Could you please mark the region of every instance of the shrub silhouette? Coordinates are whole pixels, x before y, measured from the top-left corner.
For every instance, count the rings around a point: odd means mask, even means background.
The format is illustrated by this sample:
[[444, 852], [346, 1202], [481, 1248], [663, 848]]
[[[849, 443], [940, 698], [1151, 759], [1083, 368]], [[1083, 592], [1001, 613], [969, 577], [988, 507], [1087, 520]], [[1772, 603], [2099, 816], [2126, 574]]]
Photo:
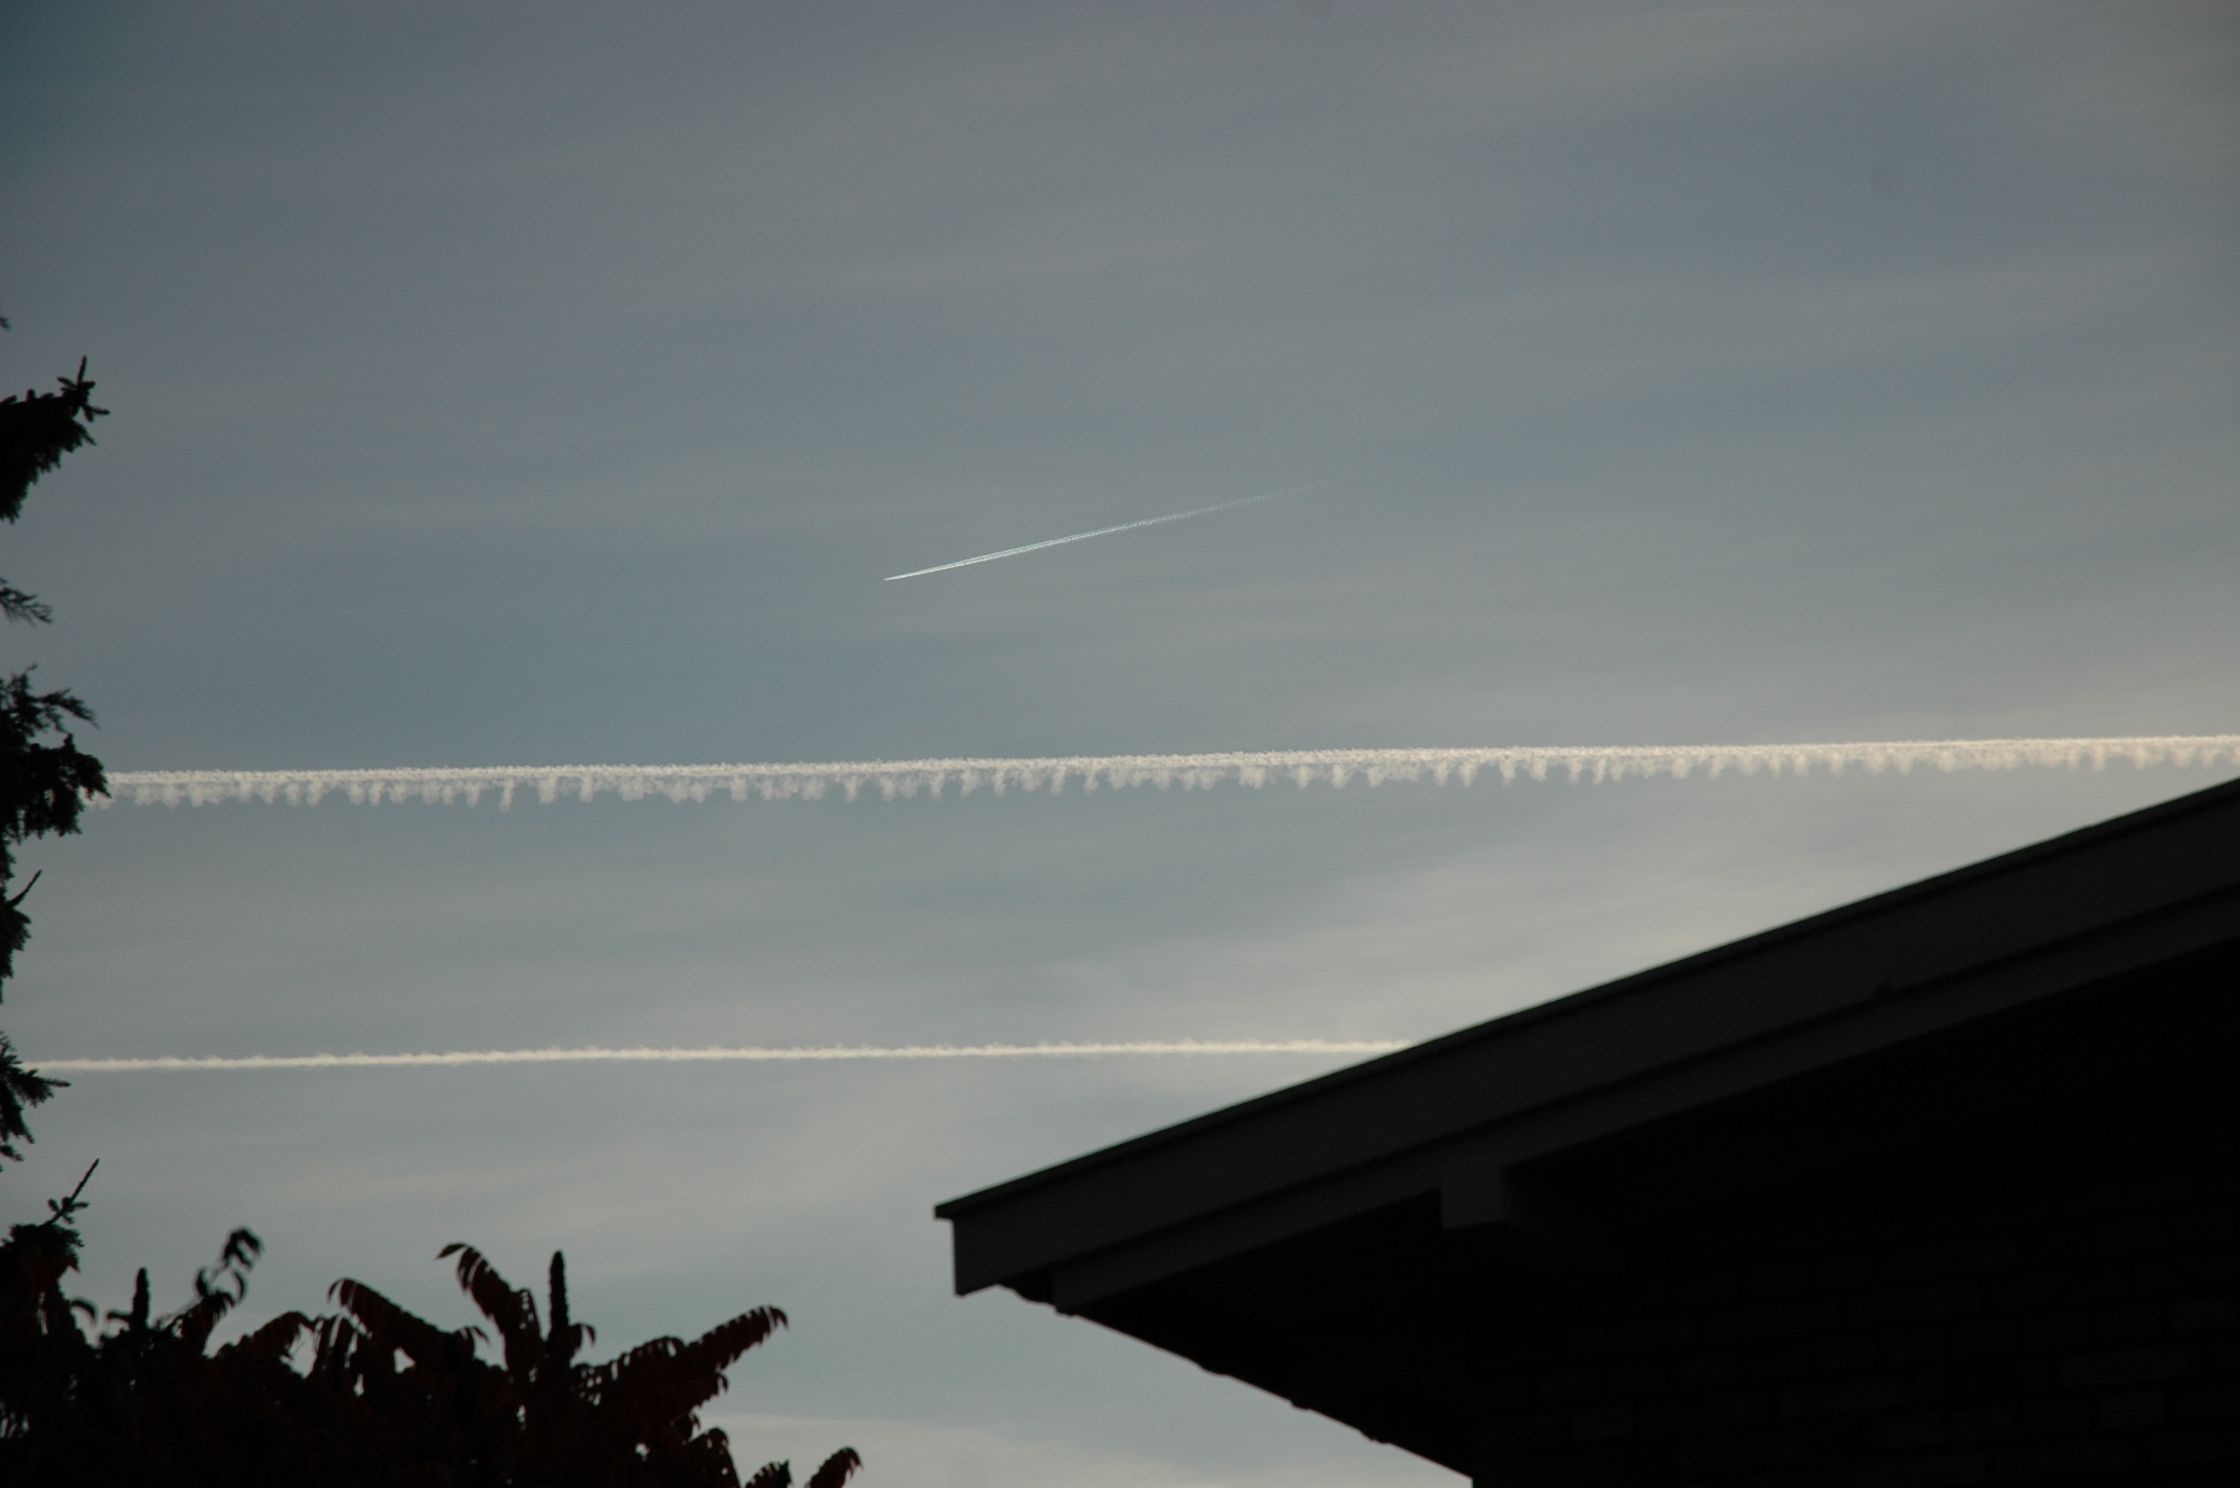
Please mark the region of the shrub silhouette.
[[[489, 1333], [474, 1324], [445, 1331], [355, 1279], [336, 1281], [329, 1294], [341, 1311], [317, 1318], [289, 1311], [210, 1353], [213, 1329], [241, 1300], [261, 1244], [245, 1229], [230, 1236], [217, 1265], [197, 1273], [194, 1300], [169, 1315], [152, 1314], [147, 1273], [140, 1271], [130, 1309], [108, 1314], [108, 1331], [89, 1339], [77, 1320], [94, 1309], [63, 1294], [62, 1277], [76, 1265], [75, 1193], [41, 1225], [17, 1225], [0, 1245], [0, 1477], [12, 1483], [423, 1485], [561, 1488], [740, 1488], [725, 1433], [701, 1426], [697, 1412], [728, 1386], [726, 1370], [787, 1322], [777, 1308], [752, 1308], [690, 1341], [660, 1337], [599, 1364], [580, 1359], [595, 1331], [571, 1316], [563, 1254], [553, 1254], [544, 1320], [530, 1291], [515, 1288], [473, 1246], [447, 1245], [461, 1286], [497, 1335], [498, 1361], [479, 1353]], [[839, 1488], [861, 1464], [853, 1449], [840, 1448], [808, 1480], [807, 1488]], [[770, 1462], [745, 1481], [752, 1488], [785, 1488], [794, 1481], [788, 1463]]]

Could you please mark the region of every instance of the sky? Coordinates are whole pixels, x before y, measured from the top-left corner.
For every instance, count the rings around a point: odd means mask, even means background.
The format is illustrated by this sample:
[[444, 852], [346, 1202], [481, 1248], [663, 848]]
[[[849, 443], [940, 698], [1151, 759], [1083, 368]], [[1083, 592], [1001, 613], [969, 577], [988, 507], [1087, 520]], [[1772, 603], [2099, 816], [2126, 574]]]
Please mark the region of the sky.
[[[2240, 732], [2240, 11], [2224, 4], [913, 4], [177, 6], [16, 0], [0, 55], [0, 383], [42, 386], [86, 355], [109, 419], [28, 501], [0, 569], [58, 612], [0, 645], [98, 710], [89, 744], [115, 771], [809, 761], [1423, 746], [1684, 744]], [[2214, 782], [2233, 768], [1103, 792], [882, 801], [113, 807], [27, 854], [35, 926], [0, 1024], [30, 1059], [630, 1045], [1414, 1039], [1445, 1032]], [[176, 1300], [236, 1224], [265, 1239], [245, 1325], [360, 1278], [449, 1326], [472, 1316], [435, 1250], [464, 1239], [524, 1283], [564, 1248], [579, 1311], [615, 1349], [773, 1303], [793, 1317], [711, 1410], [745, 1466], [857, 1446], [868, 1484], [1430, 1488], [1453, 1475], [1116, 1334], [997, 1292], [956, 1299], [935, 1203], [1350, 1062], [1351, 1055], [87, 1074], [36, 1114], [34, 1161], [7, 1174], [0, 1219], [35, 1216], [96, 1157], [82, 1292], [120, 1306], [140, 1265]], [[887, 575], [1280, 490], [1286, 496], [890, 584]]]

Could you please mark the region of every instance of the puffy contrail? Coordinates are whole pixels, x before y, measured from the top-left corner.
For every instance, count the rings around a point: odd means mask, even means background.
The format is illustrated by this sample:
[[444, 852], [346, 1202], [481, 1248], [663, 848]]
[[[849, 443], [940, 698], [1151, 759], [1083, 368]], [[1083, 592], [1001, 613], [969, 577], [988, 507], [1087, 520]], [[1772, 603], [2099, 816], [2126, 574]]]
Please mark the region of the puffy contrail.
[[1632, 778], [1839, 773], [1855, 767], [1870, 773], [2061, 768], [2240, 767], [2240, 734], [1825, 743], [1361, 749], [1025, 758], [942, 758], [888, 761], [682, 765], [589, 765], [227, 771], [115, 771], [108, 775], [110, 794], [93, 802], [202, 806], [229, 802], [310, 805], [336, 795], [354, 803], [476, 804], [490, 794], [504, 810], [525, 790], [544, 803], [614, 794], [627, 801], [657, 796], [675, 802], [817, 799], [836, 793], [851, 801], [868, 788], [884, 799], [1045, 791], [1054, 795], [1076, 781], [1087, 791], [1141, 787], [1195, 790], [1231, 783], [1245, 786], [1412, 782], [1468, 784], [1496, 772], [1503, 783], [1560, 779], [1598, 783]]
[[1318, 482], [1263, 493], [1202, 508], [1142, 519], [1075, 534], [1039, 541], [887, 577], [884, 582], [894, 582], [1017, 556], [1029, 552], [1097, 537], [1229, 510], [1285, 496], [1303, 493], [1328, 483]]
[[1400, 1040], [1308, 1040], [1260, 1041], [1156, 1041], [1013, 1044], [865, 1046], [746, 1046], [545, 1048], [402, 1053], [88, 1058], [37, 1061], [39, 1072], [58, 1074], [377, 1068], [407, 1068], [586, 1063], [809, 1062], [987, 1059], [1074, 1058], [1129, 1056], [1348, 1055], [1385, 1053], [1407, 1046]]

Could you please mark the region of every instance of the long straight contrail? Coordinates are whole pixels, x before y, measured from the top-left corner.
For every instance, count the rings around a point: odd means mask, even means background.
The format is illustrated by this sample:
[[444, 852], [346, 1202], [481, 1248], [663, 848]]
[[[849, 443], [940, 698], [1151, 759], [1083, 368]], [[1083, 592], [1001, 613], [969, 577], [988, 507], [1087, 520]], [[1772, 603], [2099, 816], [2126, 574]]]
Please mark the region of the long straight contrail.
[[1087, 791], [1141, 787], [1199, 790], [1230, 783], [1246, 786], [1413, 782], [1472, 784], [1480, 775], [1497, 773], [1504, 784], [1557, 778], [1596, 783], [1634, 778], [1838, 774], [1855, 767], [1872, 774], [2058, 768], [2240, 767], [2240, 733], [2203, 736], [2145, 736], [1826, 743], [1360, 749], [1017, 758], [965, 757], [886, 761], [680, 765], [584, 765], [234, 771], [119, 771], [108, 774], [110, 794], [92, 802], [197, 806], [230, 802], [311, 805], [337, 795], [353, 803], [477, 804], [488, 794], [505, 810], [522, 791], [547, 804], [565, 797], [586, 802], [609, 792], [632, 802], [656, 796], [675, 802], [817, 799], [836, 793], [853, 802], [867, 788], [885, 799], [1018, 791], [1057, 794], [1076, 781]]
[[1220, 512], [1311, 490], [1327, 482], [1318, 482], [1263, 493], [1202, 508], [1142, 519], [1075, 534], [1039, 541], [896, 575], [886, 576], [885, 582], [899, 581], [1017, 556], [1030, 552], [1098, 537]]
[[1155, 1041], [1012, 1044], [865, 1046], [751, 1046], [546, 1048], [399, 1053], [88, 1058], [37, 1061], [39, 1072], [59, 1074], [330, 1069], [412, 1068], [591, 1063], [818, 1062], [1065, 1058], [1136, 1056], [1358, 1055], [1390, 1052], [1406, 1046], [1401, 1040], [1307, 1040], [1255, 1041]]

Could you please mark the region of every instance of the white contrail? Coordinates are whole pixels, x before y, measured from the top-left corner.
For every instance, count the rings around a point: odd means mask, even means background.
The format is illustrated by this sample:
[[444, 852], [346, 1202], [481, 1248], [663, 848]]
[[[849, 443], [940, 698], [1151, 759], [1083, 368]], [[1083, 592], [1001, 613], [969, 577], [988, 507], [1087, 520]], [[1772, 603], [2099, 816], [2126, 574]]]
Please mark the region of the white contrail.
[[1026, 544], [918, 570], [886, 577], [885, 582], [892, 582], [999, 560], [1042, 549], [1102, 536], [1229, 510], [1314, 489], [1328, 482], [1317, 482], [1263, 493], [1202, 508], [1141, 519], [1098, 529]]
[[1385, 1053], [1407, 1046], [1400, 1040], [1307, 1040], [1261, 1041], [1157, 1041], [1012, 1044], [867, 1046], [751, 1046], [547, 1048], [398, 1053], [90, 1058], [36, 1061], [39, 1072], [56, 1074], [381, 1068], [406, 1068], [593, 1063], [806, 1062], [989, 1059], [1078, 1058], [1120, 1056], [1352, 1055]]
[[354, 803], [475, 804], [490, 794], [504, 810], [525, 790], [544, 803], [614, 794], [627, 801], [659, 796], [672, 801], [821, 799], [835, 792], [851, 802], [868, 788], [884, 799], [1046, 791], [1054, 795], [1076, 781], [1087, 791], [1148, 786], [1194, 790], [1232, 783], [1247, 786], [1409, 782], [1468, 783], [1495, 772], [1504, 783], [1562, 778], [1599, 783], [1633, 778], [1830, 773], [1995, 770], [2026, 768], [2102, 769], [2114, 761], [2135, 767], [2240, 767], [2240, 734], [2217, 735], [1755, 744], [1360, 749], [1024, 758], [965, 758], [778, 764], [498, 766], [378, 769], [119, 771], [108, 774], [110, 795], [92, 801], [171, 806], [250, 802], [308, 805], [336, 795]]

